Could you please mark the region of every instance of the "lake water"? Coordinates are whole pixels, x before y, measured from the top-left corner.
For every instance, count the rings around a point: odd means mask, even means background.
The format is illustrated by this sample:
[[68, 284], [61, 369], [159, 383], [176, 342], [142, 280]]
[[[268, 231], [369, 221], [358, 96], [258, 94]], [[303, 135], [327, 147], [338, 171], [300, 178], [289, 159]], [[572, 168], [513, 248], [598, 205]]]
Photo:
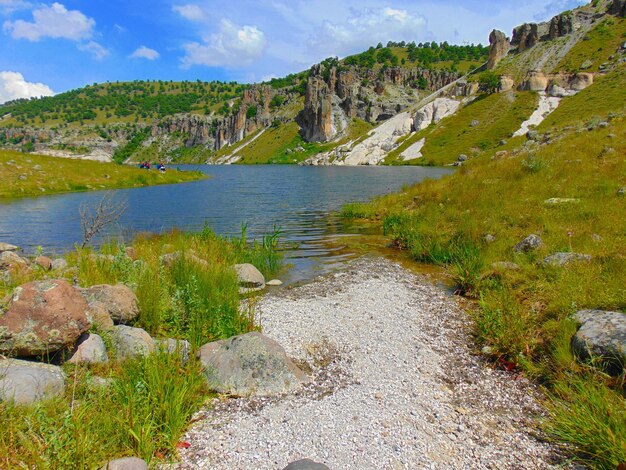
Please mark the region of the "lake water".
[[[400, 190], [403, 186], [450, 173], [449, 169], [422, 167], [367, 167], [236, 166], [182, 166], [212, 175], [210, 179], [186, 184], [115, 190], [114, 198], [127, 201], [128, 208], [117, 224], [108, 231], [107, 236], [120, 236], [129, 241], [134, 233], [167, 231], [175, 227], [192, 230], [201, 229], [206, 222], [217, 234], [239, 236], [242, 224], [247, 224], [249, 240], [271, 232], [275, 225], [280, 227], [285, 248], [286, 261], [294, 266], [287, 276], [289, 281], [307, 279], [341, 262], [346, 255], [334, 255], [326, 242], [331, 237], [344, 234], [338, 217], [333, 213], [349, 202], [367, 201], [375, 196]], [[102, 192], [64, 194], [0, 202], [0, 240], [19, 245], [28, 253], [34, 253], [40, 245], [46, 253], [63, 253], [82, 241], [79, 212], [81, 205], [95, 205], [104, 196]]]

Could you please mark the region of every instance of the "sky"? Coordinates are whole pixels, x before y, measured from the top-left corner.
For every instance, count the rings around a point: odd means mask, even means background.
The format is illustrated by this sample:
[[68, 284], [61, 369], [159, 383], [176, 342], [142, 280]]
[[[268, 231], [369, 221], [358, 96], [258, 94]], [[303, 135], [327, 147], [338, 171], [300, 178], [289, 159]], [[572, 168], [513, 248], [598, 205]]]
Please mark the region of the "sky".
[[304, 70], [327, 57], [342, 57], [362, 51], [379, 42], [396, 41], [467, 43], [488, 43], [489, 32], [495, 27], [510, 35], [513, 27], [524, 22], [543, 21], [560, 12], [584, 4], [584, 0], [236, 0], [62, 0], [56, 2], [21, 0], [0, 0], [0, 103], [11, 99], [49, 95], [95, 83], [146, 79], [257, 82]]

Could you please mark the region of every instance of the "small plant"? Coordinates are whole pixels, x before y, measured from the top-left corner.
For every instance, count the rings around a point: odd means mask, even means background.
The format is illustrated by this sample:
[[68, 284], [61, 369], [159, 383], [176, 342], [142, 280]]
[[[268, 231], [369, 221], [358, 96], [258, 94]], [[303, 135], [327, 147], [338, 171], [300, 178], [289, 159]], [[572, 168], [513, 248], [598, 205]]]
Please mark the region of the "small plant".
[[528, 172], [533, 173], [537, 173], [545, 169], [547, 165], [544, 159], [534, 154], [529, 154], [521, 163], [523, 168], [527, 170]]

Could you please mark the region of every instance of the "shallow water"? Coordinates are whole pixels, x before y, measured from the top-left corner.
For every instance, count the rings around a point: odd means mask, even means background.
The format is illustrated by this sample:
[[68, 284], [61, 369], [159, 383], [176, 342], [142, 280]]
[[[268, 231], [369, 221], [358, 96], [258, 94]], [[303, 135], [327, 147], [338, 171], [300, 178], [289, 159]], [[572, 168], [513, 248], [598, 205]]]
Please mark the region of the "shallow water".
[[[115, 190], [115, 199], [127, 201], [128, 208], [116, 226], [110, 228], [106, 237], [121, 237], [128, 241], [138, 232], [162, 232], [176, 227], [188, 230], [201, 229], [206, 222], [220, 235], [240, 235], [242, 224], [247, 224], [249, 240], [271, 232], [274, 226], [280, 227], [286, 262], [294, 266], [286, 276], [289, 282], [307, 279], [332, 269], [351, 255], [329, 247], [328, 239], [347, 234], [335, 212], [348, 202], [366, 201], [375, 196], [400, 190], [403, 186], [450, 173], [449, 169], [422, 167], [313, 167], [287, 166], [199, 166], [182, 166], [212, 175], [210, 179], [186, 184]], [[39, 245], [47, 253], [63, 253], [82, 241], [79, 212], [81, 205], [94, 205], [103, 197], [102, 192], [64, 194], [0, 202], [0, 240], [20, 245], [26, 253], [34, 253]]]

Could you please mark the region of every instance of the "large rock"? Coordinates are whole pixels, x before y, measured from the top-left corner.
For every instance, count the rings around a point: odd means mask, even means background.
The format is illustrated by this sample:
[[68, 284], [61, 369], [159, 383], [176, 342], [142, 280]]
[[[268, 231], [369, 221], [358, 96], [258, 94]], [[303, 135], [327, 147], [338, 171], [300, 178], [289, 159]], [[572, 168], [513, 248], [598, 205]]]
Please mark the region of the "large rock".
[[599, 359], [609, 373], [617, 375], [622, 372], [626, 363], [626, 313], [597, 310], [581, 310], [574, 315], [574, 319], [582, 325], [572, 339], [572, 348], [575, 353], [584, 360], [591, 359]]
[[618, 16], [622, 17], [626, 17], [626, 0], [614, 0], [611, 5], [609, 9], [609, 13]]
[[536, 249], [542, 246], [543, 244], [542, 238], [535, 234], [531, 234], [514, 246], [514, 251], [519, 253], [524, 252], [525, 253]]
[[283, 470], [331, 470], [326, 465], [316, 462], [310, 459], [300, 459], [302, 460], [295, 461], [287, 465]]
[[7, 269], [23, 269], [28, 267], [28, 261], [18, 255], [12, 251], [4, 251], [0, 253], [0, 270]]
[[102, 338], [98, 335], [85, 333], [78, 340], [71, 357], [66, 361], [70, 363], [79, 363], [97, 364], [109, 362], [105, 344]]
[[576, 74], [570, 81], [570, 87], [572, 90], [579, 91], [584, 89], [588, 87], [593, 84], [594, 80], [594, 73], [581, 73]]
[[555, 16], [551, 20], [549, 26], [549, 31], [548, 35], [549, 39], [555, 39], [564, 36], [573, 32], [574, 28], [574, 17], [570, 14], [566, 13]]
[[492, 70], [498, 63], [502, 58], [506, 56], [510, 47], [509, 41], [504, 33], [500, 31], [493, 29], [489, 36], [490, 47], [487, 68]]
[[76, 341], [91, 325], [86, 313], [89, 306], [80, 292], [63, 280], [49, 280], [32, 282], [16, 288], [5, 313], [0, 316], [0, 353], [22, 356], [36, 356], [54, 352], [73, 346]]
[[43, 256], [37, 256], [34, 261], [36, 265], [37, 265], [41, 268], [46, 271], [51, 270], [52, 266], [52, 261], [49, 257]]
[[304, 108], [296, 117], [296, 121], [301, 128], [300, 132], [303, 138], [309, 142], [325, 142], [330, 140], [334, 137], [336, 130], [333, 121], [333, 91], [326, 82], [323, 77], [324, 65], [318, 64], [312, 68], [311, 73], [307, 82], [305, 97]]
[[145, 330], [124, 325], [116, 325], [111, 332], [112, 345], [115, 353], [116, 360], [121, 361], [147, 355], [153, 352], [155, 348], [155, 342]]
[[17, 404], [29, 404], [44, 399], [63, 395], [65, 391], [65, 379], [61, 368], [57, 366], [14, 359], [0, 359], [0, 401], [12, 401]]
[[112, 460], [108, 462], [98, 470], [148, 470], [149, 467], [145, 461], [137, 457], [126, 457], [123, 458]]
[[531, 71], [522, 83], [520, 88], [523, 90], [532, 91], [544, 91], [548, 88], [549, 81], [548, 77], [544, 73], [540, 71]]
[[114, 322], [123, 324], [131, 322], [137, 318], [139, 314], [138, 302], [136, 296], [130, 288], [121, 284], [115, 285], [98, 285], [90, 287], [84, 291], [86, 297], [90, 304], [93, 302], [99, 302], [103, 304]]
[[592, 256], [588, 254], [584, 254], [568, 252], [558, 252], [548, 256], [543, 260], [543, 264], [547, 266], [556, 266], [561, 267], [572, 263], [579, 262], [588, 262], [592, 260]]
[[55, 271], [60, 270], [64, 270], [68, 268], [68, 264], [66, 260], [61, 258], [57, 258], [53, 260], [51, 265], [51, 269]]
[[20, 248], [16, 246], [5, 242], [0, 242], [0, 253], [7, 251], [16, 251]]
[[102, 331], [110, 330], [114, 327], [114, 323], [105, 304], [99, 301], [95, 301], [90, 303], [88, 308], [87, 315], [92, 324]]
[[500, 82], [499, 91], [502, 92], [509, 91], [513, 89], [515, 85], [515, 81], [514, 80], [511, 76], [507, 75], [502, 75], [500, 78]]
[[221, 393], [227, 393], [239, 396], [264, 396], [288, 392], [310, 379], [287, 357], [282, 347], [275, 341], [257, 332], [252, 332], [225, 340], [205, 344], [200, 350], [198, 354], [203, 365], [205, 375], [210, 386], [215, 390]]
[[265, 288], [265, 279], [263, 275], [256, 267], [248, 263], [243, 264], [238, 264], [234, 266], [240, 286], [244, 289], [251, 289], [256, 290]]
[[536, 45], [539, 41], [538, 26], [536, 23], [526, 23], [519, 26], [514, 29], [511, 44], [518, 46], [518, 51], [521, 52]]

